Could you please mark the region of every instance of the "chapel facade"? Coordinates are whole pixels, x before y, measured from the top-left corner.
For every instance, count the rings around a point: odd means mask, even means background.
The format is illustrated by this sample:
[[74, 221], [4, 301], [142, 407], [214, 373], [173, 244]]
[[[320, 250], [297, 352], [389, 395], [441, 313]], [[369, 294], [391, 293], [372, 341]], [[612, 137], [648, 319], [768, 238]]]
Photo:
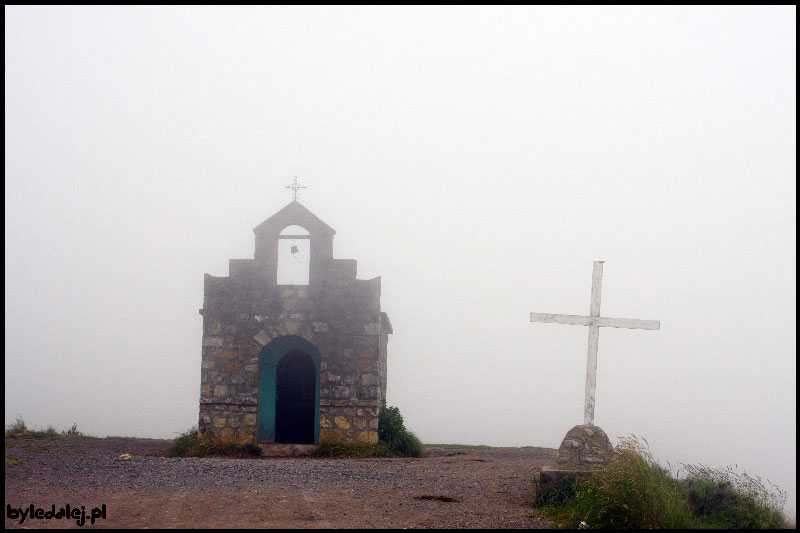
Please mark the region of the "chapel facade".
[[[392, 325], [380, 305], [381, 279], [358, 280], [356, 259], [333, 259], [333, 229], [295, 200], [254, 228], [255, 248], [254, 259], [230, 259], [228, 277], [204, 276], [202, 352], [199, 421], [199, 434], [241, 444], [317, 444], [324, 440], [376, 443], [378, 439], [378, 413], [386, 396], [388, 335], [392, 333]], [[279, 246], [291, 246], [297, 238], [309, 240], [308, 285], [278, 284]], [[305, 230], [302, 234], [285, 235], [284, 229], [299, 226]]]

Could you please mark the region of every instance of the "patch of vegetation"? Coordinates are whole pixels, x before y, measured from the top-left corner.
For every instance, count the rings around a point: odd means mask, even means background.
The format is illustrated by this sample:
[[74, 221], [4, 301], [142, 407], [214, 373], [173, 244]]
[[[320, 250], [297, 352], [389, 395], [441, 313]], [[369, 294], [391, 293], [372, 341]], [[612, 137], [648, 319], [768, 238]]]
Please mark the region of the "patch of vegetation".
[[262, 452], [261, 448], [254, 444], [237, 444], [224, 442], [210, 437], [200, 437], [197, 427], [193, 427], [175, 439], [166, 452], [166, 457], [204, 457], [217, 456], [240, 457], [251, 457], [260, 456]]
[[364, 458], [387, 457], [394, 456], [385, 442], [380, 441], [374, 444], [362, 443], [323, 441], [317, 447], [312, 454], [313, 457], [322, 458]]
[[423, 457], [424, 449], [422, 442], [410, 431], [405, 427], [403, 418], [397, 407], [387, 406], [385, 401], [383, 401], [379, 415], [379, 421], [378, 434], [379, 440], [385, 442], [393, 456], [404, 457]]
[[27, 428], [25, 423], [20, 414], [18, 414], [14, 423], [6, 426], [5, 431], [5, 437], [15, 436], [25, 432]]
[[11, 466], [15, 466], [21, 463], [21, 459], [11, 456], [5, 456], [5, 465], [6, 467]]
[[721, 527], [731, 529], [771, 528], [785, 528], [788, 523], [782, 512], [786, 499], [786, 493], [777, 487], [767, 488], [758, 476], [752, 476], [746, 473], [738, 474], [731, 468], [713, 468], [702, 465], [683, 465], [687, 472], [686, 483], [689, 501], [694, 513], [709, 527]]
[[84, 435], [77, 430], [77, 424], [75, 424], [68, 430], [59, 433], [51, 424], [46, 430], [32, 430], [28, 429], [21, 415], [17, 415], [16, 421], [13, 424], [6, 426], [5, 433], [6, 438], [17, 438], [31, 440], [47, 440], [70, 439], [86, 439], [95, 438]]
[[653, 459], [647, 446], [633, 437], [622, 441], [605, 470], [585, 478], [565, 477], [559, 485], [546, 488], [536, 487], [533, 504], [544, 515], [556, 521], [562, 527], [577, 528], [778, 528], [793, 527], [782, 513], [785, 493], [767, 489], [757, 477], [735, 475], [730, 469], [716, 470], [705, 467], [685, 466], [689, 476], [682, 480], [674, 477]]

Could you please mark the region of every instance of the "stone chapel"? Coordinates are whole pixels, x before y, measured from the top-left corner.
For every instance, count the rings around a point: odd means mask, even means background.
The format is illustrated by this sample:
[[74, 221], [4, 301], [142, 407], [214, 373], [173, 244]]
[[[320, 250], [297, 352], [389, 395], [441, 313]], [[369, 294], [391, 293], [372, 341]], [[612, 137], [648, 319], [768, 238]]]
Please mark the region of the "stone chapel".
[[[333, 229], [295, 200], [254, 228], [255, 248], [254, 259], [230, 259], [228, 277], [204, 276], [202, 356], [199, 419], [199, 434], [241, 444], [250, 443], [318, 444], [320, 440], [378, 442], [378, 411], [386, 396], [388, 335], [392, 333], [391, 322], [380, 306], [381, 279], [356, 280], [357, 260], [333, 258]], [[308, 285], [278, 284], [279, 248], [291, 246], [294, 255], [297, 240], [308, 240]], [[306, 231], [293, 231], [298, 226]]]

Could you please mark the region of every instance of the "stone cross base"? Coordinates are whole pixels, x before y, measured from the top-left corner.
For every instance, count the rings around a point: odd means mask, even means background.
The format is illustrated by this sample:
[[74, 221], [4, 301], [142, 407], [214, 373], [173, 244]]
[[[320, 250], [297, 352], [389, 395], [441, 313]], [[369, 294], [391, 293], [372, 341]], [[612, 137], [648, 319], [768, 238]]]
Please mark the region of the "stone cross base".
[[564, 483], [566, 479], [582, 478], [603, 469], [613, 454], [613, 448], [606, 434], [601, 428], [591, 425], [577, 425], [568, 431], [559, 448], [548, 465], [542, 468], [540, 479], [540, 486], [556, 486]]

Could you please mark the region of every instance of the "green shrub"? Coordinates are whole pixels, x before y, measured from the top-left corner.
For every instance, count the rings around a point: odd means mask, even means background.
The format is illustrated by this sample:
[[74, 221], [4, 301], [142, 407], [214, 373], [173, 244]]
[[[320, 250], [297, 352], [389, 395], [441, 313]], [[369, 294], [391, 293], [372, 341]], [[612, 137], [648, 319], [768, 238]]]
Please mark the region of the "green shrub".
[[689, 475], [687, 479], [677, 479], [654, 461], [646, 445], [633, 438], [623, 439], [605, 470], [584, 479], [572, 478], [557, 486], [544, 489], [535, 486], [533, 505], [562, 526], [569, 528], [637, 528], [641, 529], [662, 528], [779, 528], [792, 527], [781, 511], [786, 495], [774, 486], [772, 490], [766, 488], [757, 477], [734, 474], [731, 469], [720, 470], [684, 465]]
[[258, 456], [263, 452], [259, 446], [252, 444], [241, 445], [223, 442], [217, 439], [209, 437], [200, 438], [197, 427], [194, 427], [182, 434], [171, 444], [166, 453], [166, 457], [198, 457], [221, 456], [233, 456], [237, 457], [248, 456]]
[[5, 436], [16, 436], [20, 434], [25, 432], [27, 428], [25, 423], [20, 414], [18, 414], [14, 423], [5, 427]]
[[387, 406], [384, 400], [379, 415], [379, 421], [378, 434], [380, 441], [385, 442], [392, 454], [396, 456], [405, 457], [422, 457], [424, 450], [422, 442], [410, 431], [405, 428], [403, 418], [397, 407]]
[[746, 473], [738, 474], [731, 468], [713, 468], [702, 465], [683, 465], [687, 472], [686, 484], [688, 492], [688, 498], [694, 512], [709, 528], [744, 529], [756, 528], [760, 529], [785, 528], [789, 525], [782, 512], [786, 497], [786, 493], [777, 487], [767, 488], [758, 476], [752, 476]]

